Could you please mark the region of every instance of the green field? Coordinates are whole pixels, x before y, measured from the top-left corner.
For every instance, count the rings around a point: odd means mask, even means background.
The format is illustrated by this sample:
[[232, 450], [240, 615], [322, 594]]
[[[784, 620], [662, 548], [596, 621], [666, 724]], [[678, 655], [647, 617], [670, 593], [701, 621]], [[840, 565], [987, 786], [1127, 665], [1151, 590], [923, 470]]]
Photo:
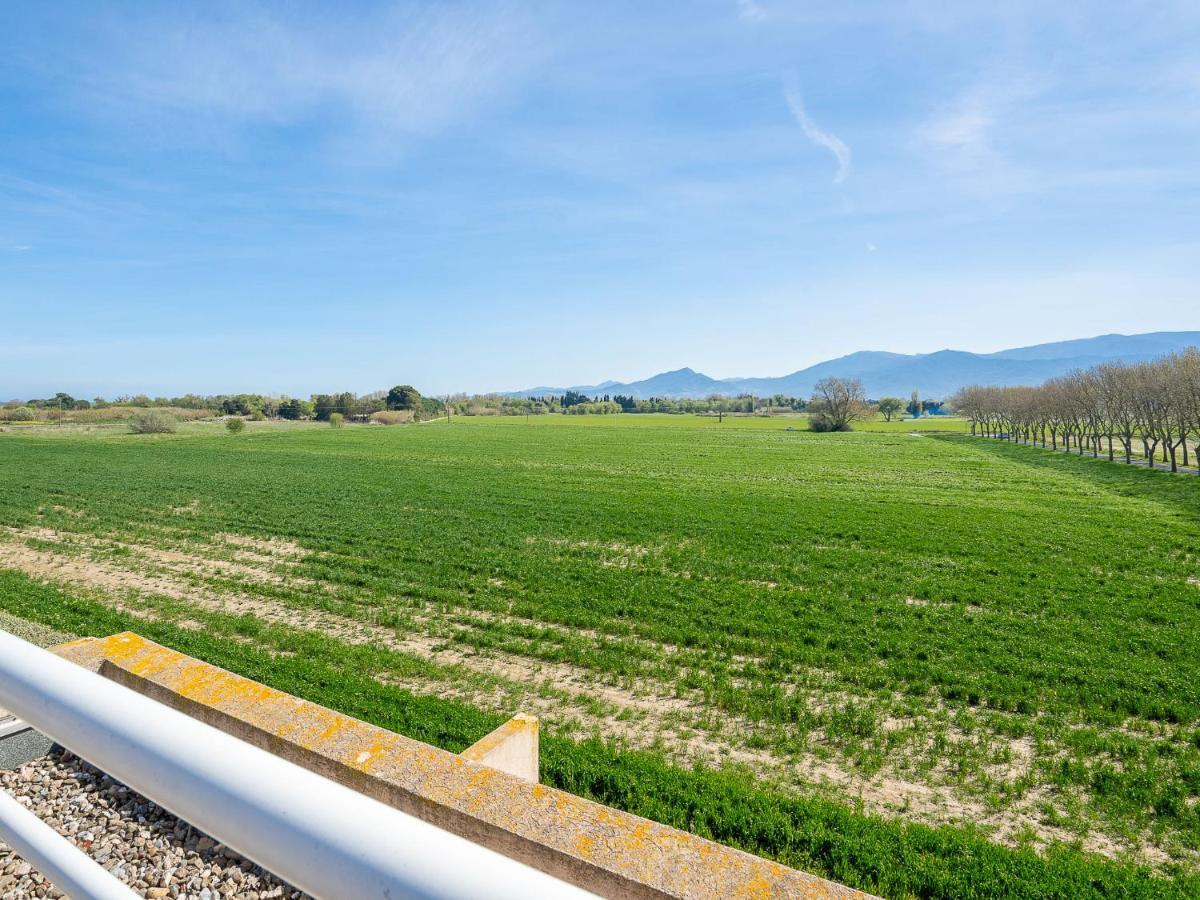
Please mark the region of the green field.
[[104, 633], [129, 626], [182, 650], [451, 749], [462, 749], [508, 713], [528, 710], [544, 720], [546, 781], [891, 896], [1194, 896], [1200, 884], [1200, 481], [964, 436], [960, 419], [874, 423], [853, 434], [809, 434], [801, 419], [630, 416], [471, 419], [396, 428], [250, 425], [240, 436], [200, 423], [164, 437], [66, 429], [0, 433], [0, 609], [69, 633]]

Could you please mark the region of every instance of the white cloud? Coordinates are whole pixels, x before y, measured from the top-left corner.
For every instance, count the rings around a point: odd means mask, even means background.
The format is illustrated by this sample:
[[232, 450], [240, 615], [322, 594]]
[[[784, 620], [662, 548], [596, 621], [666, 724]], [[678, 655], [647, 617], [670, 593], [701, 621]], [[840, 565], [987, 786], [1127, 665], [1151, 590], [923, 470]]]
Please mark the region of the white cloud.
[[920, 141], [931, 148], [964, 157], [993, 160], [997, 155], [995, 144], [1006, 135], [1012, 136], [1021, 123], [1037, 116], [1035, 105], [1049, 85], [1029, 71], [1002, 67], [970, 87], [938, 109], [918, 127], [917, 134]]
[[808, 116], [799, 93], [795, 88], [787, 88], [784, 93], [789, 108], [796, 122], [800, 125], [806, 136], [812, 143], [829, 151], [837, 161], [837, 169], [833, 183], [841, 183], [848, 176], [851, 166], [851, 150], [841, 139], [817, 126]]
[[758, 22], [765, 20], [767, 16], [764, 8], [755, 0], [737, 0], [738, 14], [740, 18], [747, 21]]
[[144, 22], [130, 29], [125, 21], [110, 35], [116, 52], [99, 54], [104, 64], [85, 68], [86, 100], [91, 107], [139, 117], [167, 117], [182, 125], [210, 131], [214, 125], [304, 125], [322, 118], [339, 124], [341, 129], [376, 142], [434, 134], [485, 103], [541, 60], [540, 46], [526, 15], [499, 7], [475, 12], [462, 7], [433, 5], [423, 12], [397, 7], [384, 14], [297, 23], [235, 6], [232, 15]]
[[994, 120], [993, 116], [977, 106], [970, 106], [946, 115], [937, 117], [925, 124], [922, 131], [924, 139], [932, 144], [963, 148], [983, 148], [988, 146]]

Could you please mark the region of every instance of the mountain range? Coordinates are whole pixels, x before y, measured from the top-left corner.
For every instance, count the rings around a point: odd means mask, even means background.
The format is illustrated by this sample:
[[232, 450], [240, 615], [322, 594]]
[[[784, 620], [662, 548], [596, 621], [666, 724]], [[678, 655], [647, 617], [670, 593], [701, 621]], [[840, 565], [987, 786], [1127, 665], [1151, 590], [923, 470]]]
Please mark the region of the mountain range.
[[895, 396], [906, 397], [916, 388], [923, 397], [944, 398], [967, 384], [1036, 384], [1053, 377], [1104, 362], [1139, 362], [1200, 344], [1200, 331], [1160, 332], [1132, 335], [1109, 334], [1095, 337], [1021, 347], [985, 354], [946, 350], [925, 354], [905, 354], [880, 351], [859, 351], [781, 376], [716, 379], [687, 367], [631, 382], [607, 381], [599, 384], [564, 387], [541, 386], [512, 392], [508, 396], [563, 395], [568, 389], [589, 395], [628, 395], [637, 398], [662, 397], [679, 398], [745, 394], [808, 397], [819, 379], [831, 376], [861, 379], [869, 397]]

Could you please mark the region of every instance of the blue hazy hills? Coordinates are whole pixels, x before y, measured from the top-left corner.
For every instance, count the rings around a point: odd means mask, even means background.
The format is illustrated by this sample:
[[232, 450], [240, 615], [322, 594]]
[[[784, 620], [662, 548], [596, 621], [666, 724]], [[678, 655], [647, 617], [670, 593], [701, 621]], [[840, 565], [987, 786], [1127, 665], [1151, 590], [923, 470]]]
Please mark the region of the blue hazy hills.
[[944, 398], [966, 384], [1035, 384], [1070, 371], [1112, 361], [1139, 362], [1200, 344], [1200, 331], [1160, 332], [1135, 335], [1110, 334], [1094, 337], [1028, 346], [982, 354], [947, 349], [927, 354], [904, 354], [879, 351], [861, 351], [819, 363], [782, 376], [716, 379], [686, 367], [630, 382], [608, 381], [598, 384], [561, 387], [540, 386], [508, 393], [512, 396], [538, 396], [575, 391], [589, 395], [618, 394], [640, 398], [751, 394], [807, 397], [818, 380], [830, 376], [862, 379], [868, 395], [874, 398], [891, 395], [906, 397], [915, 389], [924, 397]]

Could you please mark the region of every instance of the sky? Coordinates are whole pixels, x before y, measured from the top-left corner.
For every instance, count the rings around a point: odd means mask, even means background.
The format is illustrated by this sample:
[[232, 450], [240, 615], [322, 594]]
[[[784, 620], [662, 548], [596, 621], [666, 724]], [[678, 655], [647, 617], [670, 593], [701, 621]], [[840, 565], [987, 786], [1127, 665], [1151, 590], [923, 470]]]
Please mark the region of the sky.
[[771, 0], [305, 3], [7, 2], [0, 27], [0, 400], [66, 391], [78, 397], [249, 391], [306, 396], [314, 391], [372, 391], [405, 381], [430, 394], [630, 380], [686, 365], [716, 377], [781, 375], [859, 349], [984, 351], [1098, 334], [1200, 329], [1200, 5], [1192, 2], [794, 2]]

